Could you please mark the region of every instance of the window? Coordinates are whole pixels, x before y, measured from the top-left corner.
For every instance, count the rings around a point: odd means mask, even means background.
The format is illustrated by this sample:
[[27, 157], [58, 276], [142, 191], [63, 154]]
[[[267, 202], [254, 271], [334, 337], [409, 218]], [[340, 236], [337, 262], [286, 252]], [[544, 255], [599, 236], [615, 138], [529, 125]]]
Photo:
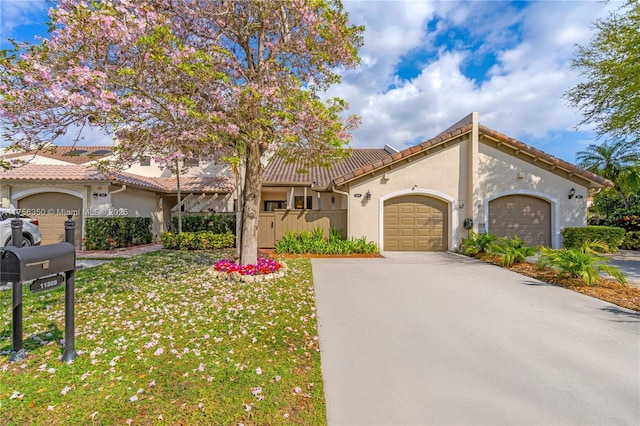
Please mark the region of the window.
[[264, 201], [264, 211], [273, 211], [276, 209], [286, 209], [286, 201]]
[[305, 208], [304, 201], [304, 196], [294, 196], [294, 208], [297, 209], [312, 209], [312, 203], [313, 197], [311, 196], [307, 196], [306, 199], [306, 206]]
[[199, 165], [199, 161], [196, 159], [184, 159], [183, 161], [183, 165], [186, 167], [198, 167]]
[[140, 161], [140, 165], [143, 166], [149, 166], [151, 165], [151, 161], [150, 157], [142, 157]]

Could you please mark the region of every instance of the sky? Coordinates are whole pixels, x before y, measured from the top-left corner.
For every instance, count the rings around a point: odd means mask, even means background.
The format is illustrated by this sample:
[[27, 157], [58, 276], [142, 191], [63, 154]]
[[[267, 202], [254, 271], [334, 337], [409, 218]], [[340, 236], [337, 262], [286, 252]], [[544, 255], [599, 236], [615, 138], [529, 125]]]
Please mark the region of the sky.
[[[478, 112], [480, 123], [566, 161], [575, 162], [576, 152], [583, 150], [590, 144], [599, 143], [591, 125], [578, 126], [582, 118], [580, 112], [568, 106], [563, 94], [581, 80], [578, 71], [570, 68], [577, 44], [586, 45], [593, 36], [593, 22], [606, 16], [621, 5], [621, 1], [400, 1], [342, 0], [352, 23], [365, 26], [364, 45], [360, 51], [361, 65], [356, 69], [343, 72], [341, 83], [330, 88], [328, 95], [341, 97], [350, 104], [349, 112], [360, 116], [363, 122], [355, 132], [350, 145], [355, 148], [392, 146], [400, 150], [433, 137], [471, 112]], [[0, 0], [0, 50], [8, 47], [6, 40], [33, 41], [34, 35], [46, 35], [48, 2], [35, 0]], [[111, 136], [97, 132], [86, 135], [81, 145], [111, 144]]]

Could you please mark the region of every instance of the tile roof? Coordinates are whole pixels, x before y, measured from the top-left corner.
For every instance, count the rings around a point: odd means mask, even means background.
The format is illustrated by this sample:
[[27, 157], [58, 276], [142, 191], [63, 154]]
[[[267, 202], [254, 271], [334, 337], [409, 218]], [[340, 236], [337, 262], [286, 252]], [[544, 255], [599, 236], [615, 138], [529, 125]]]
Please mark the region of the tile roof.
[[109, 156], [113, 154], [113, 146], [50, 146], [37, 151], [35, 150], [23, 152], [0, 155], [0, 157], [6, 160], [28, 156], [40, 156], [73, 164], [83, 164], [98, 160]]
[[[355, 169], [348, 173], [333, 179], [333, 184], [338, 186], [366, 174], [415, 155], [437, 145], [456, 138], [464, 134], [472, 131], [473, 123], [468, 120], [473, 116], [469, 115], [456, 123], [460, 127], [451, 127], [434, 138], [413, 146], [367, 166]], [[514, 150], [527, 153], [532, 157], [542, 160], [542, 161], [581, 177], [589, 181], [605, 187], [614, 185], [611, 181], [553, 156], [523, 143], [485, 126], [478, 125], [479, 133], [484, 134], [514, 148]]]
[[560, 159], [503, 134], [480, 124], [479, 127], [479, 132], [502, 142], [520, 151], [525, 152], [533, 157], [540, 159], [555, 166], [566, 170], [590, 181], [595, 182], [603, 186], [608, 187], [613, 186], [613, 182], [596, 174]]
[[[177, 192], [176, 178], [154, 178], [141, 176], [119, 171], [105, 173], [95, 168], [76, 164], [53, 165], [49, 164], [38, 164], [30, 163], [4, 171], [0, 171], [0, 180], [14, 180], [38, 182], [101, 182], [108, 181], [145, 188], [158, 192], [168, 193]], [[236, 187], [233, 178], [227, 177], [210, 177], [181, 177], [181, 190], [188, 192], [230, 192]]]
[[108, 180], [107, 175], [94, 168], [89, 168], [83, 165], [71, 164], [41, 164], [29, 163], [4, 171], [0, 171], [0, 179], [5, 180], [49, 181], [97, 181]]
[[472, 130], [472, 124], [466, 124], [461, 127], [444, 132], [434, 138], [386, 157], [371, 164], [366, 167], [357, 168], [348, 173], [333, 179], [334, 185], [341, 185], [349, 181], [357, 178], [365, 174], [379, 169], [408, 157], [412, 156], [418, 153], [441, 143], [459, 136]]
[[287, 163], [282, 157], [273, 157], [266, 167], [263, 177], [263, 184], [267, 186], [272, 185], [297, 184], [310, 185], [315, 182], [314, 187], [321, 188], [327, 188], [336, 177], [345, 175], [356, 169], [369, 167], [373, 164], [391, 156], [391, 154], [383, 149], [359, 149], [357, 148], [352, 150], [352, 154], [350, 158], [344, 159], [326, 168], [322, 167], [313, 167], [309, 169], [307, 173], [297, 173], [301, 166], [295, 162]]

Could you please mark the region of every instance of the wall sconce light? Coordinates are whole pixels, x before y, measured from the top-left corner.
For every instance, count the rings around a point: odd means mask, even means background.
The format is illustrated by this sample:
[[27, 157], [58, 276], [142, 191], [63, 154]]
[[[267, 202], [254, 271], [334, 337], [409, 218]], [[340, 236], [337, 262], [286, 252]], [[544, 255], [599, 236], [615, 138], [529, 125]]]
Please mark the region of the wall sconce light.
[[575, 195], [576, 191], [574, 188], [571, 188], [568, 195], [568, 199], [572, 199]]
[[367, 192], [365, 194], [366, 200], [370, 200], [371, 198], [371, 194], [369, 190], [367, 190]]
[[95, 193], [92, 193], [92, 198], [96, 199], [98, 197], [98, 193], [97, 192], [93, 192]]

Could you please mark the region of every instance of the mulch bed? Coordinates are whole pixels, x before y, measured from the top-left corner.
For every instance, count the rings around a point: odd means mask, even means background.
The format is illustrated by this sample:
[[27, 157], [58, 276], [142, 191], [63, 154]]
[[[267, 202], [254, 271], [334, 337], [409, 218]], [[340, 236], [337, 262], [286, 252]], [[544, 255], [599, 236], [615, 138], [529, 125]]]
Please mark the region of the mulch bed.
[[[557, 272], [549, 268], [541, 270], [536, 266], [530, 263], [524, 263], [516, 264], [508, 268], [513, 271], [532, 278], [551, 284], [556, 285], [587, 295], [612, 303], [625, 308], [640, 312], [640, 288], [632, 286], [624, 286], [611, 279], [601, 278], [595, 285], [589, 286], [585, 284], [581, 279], [559, 276]], [[482, 260], [499, 266], [499, 262], [489, 257], [482, 257]]]

